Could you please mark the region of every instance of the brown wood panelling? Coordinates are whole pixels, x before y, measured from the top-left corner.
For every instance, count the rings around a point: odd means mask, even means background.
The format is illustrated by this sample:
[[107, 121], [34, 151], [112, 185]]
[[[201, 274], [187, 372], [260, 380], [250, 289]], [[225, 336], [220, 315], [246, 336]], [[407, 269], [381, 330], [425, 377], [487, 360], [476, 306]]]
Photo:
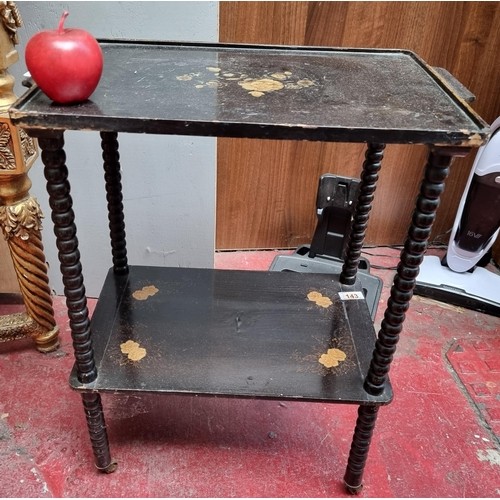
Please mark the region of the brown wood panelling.
[[[414, 50], [431, 65], [446, 68], [476, 95], [477, 99], [473, 106], [486, 121], [491, 122], [500, 114], [500, 66], [498, 60], [500, 45], [500, 4], [496, 2], [220, 2], [220, 42], [231, 42], [356, 47], [400, 48]], [[321, 173], [329, 172], [358, 177], [363, 159], [363, 147], [358, 145], [218, 139], [217, 235], [216, 246], [220, 249], [295, 247], [310, 241], [315, 225], [315, 203], [317, 183]], [[401, 244], [404, 240], [427, 151], [424, 146], [387, 146], [367, 239], [369, 244]], [[438, 214], [432, 238], [447, 241], [447, 236], [440, 236], [450, 229], [474, 156], [455, 161]]]

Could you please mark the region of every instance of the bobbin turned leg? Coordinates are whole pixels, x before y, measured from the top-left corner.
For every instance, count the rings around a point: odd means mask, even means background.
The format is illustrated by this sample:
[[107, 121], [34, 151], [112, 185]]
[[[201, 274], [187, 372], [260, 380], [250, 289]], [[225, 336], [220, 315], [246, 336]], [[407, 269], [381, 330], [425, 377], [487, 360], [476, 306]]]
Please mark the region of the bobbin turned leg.
[[111, 473], [115, 471], [117, 467], [117, 463], [111, 457], [104, 416], [100, 394], [94, 393], [82, 393], [82, 400], [87, 421], [88, 429], [94, 455], [96, 468], [102, 472], [107, 473]]
[[[385, 147], [385, 144], [368, 144], [362, 170], [357, 205], [354, 213], [351, 232], [345, 261], [340, 278], [340, 283], [352, 286], [355, 282], [370, 212], [372, 207], [376, 185]], [[372, 406], [360, 406], [358, 410], [358, 417], [347, 471], [344, 478], [344, 483], [347, 491], [352, 494], [357, 493], [362, 489], [361, 481], [368, 454], [371, 438], [374, 429], [378, 411], [378, 407]]]
[[348, 493], [355, 494], [359, 493], [363, 487], [362, 481], [365, 465], [368, 457], [369, 449], [378, 414], [379, 406], [360, 406], [358, 409], [358, 415], [348, 461], [348, 465], [344, 477], [344, 484]]
[[[376, 343], [370, 367], [364, 385], [366, 391], [372, 395], [379, 395], [384, 391], [390, 367], [405, 317], [413, 291], [415, 283], [428, 241], [439, 203], [440, 196], [444, 189], [444, 182], [454, 157], [466, 155], [469, 150], [464, 148], [432, 148], [429, 156], [411, 224], [394, 280], [387, 306]], [[363, 473], [378, 412], [378, 406], [360, 406], [344, 480], [347, 491], [355, 494], [361, 490]]]
[[355, 282], [361, 254], [362, 247], [364, 242], [369, 216], [372, 206], [378, 175], [383, 157], [383, 152], [385, 148], [385, 144], [368, 144], [362, 170], [357, 203], [353, 217], [352, 226], [346, 253], [346, 259], [344, 263], [340, 277], [340, 283], [347, 285], [353, 285]]
[[[68, 171], [65, 163], [64, 142], [63, 133], [56, 131], [37, 131], [47, 184], [57, 246], [59, 251], [60, 268], [62, 274], [75, 357], [77, 375], [79, 382], [87, 384], [92, 382], [98, 377], [92, 347], [89, 316], [81, 265], [69, 183], [67, 179]], [[83, 393], [82, 398], [97, 469], [110, 473], [117, 467], [111, 458], [100, 394], [95, 393]]]
[[119, 155], [119, 146], [116, 132], [100, 132], [103, 163], [105, 174], [105, 187], [107, 195], [109, 225], [112, 253], [113, 269], [116, 274], [128, 274], [128, 264], [126, 246], [126, 237], [122, 199], [123, 200], [120, 168]]
[[431, 148], [423, 179], [410, 226], [393, 283], [390, 296], [375, 346], [371, 364], [365, 382], [365, 389], [369, 394], [378, 395], [383, 392], [387, 379], [390, 367], [405, 317], [413, 292], [420, 267], [428, 242], [434, 220], [449, 169], [454, 157], [466, 155], [470, 149], [460, 148]]

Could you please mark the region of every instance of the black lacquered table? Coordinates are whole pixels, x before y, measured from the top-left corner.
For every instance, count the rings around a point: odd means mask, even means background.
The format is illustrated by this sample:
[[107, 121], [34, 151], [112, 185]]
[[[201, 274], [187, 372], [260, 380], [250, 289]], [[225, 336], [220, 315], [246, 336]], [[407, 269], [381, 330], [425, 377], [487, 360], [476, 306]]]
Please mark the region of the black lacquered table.
[[[465, 155], [486, 141], [489, 129], [444, 77], [411, 52], [391, 50], [310, 48], [101, 40], [105, 61], [103, 78], [89, 102], [64, 107], [53, 103], [35, 86], [11, 108], [11, 120], [39, 139], [66, 295], [76, 362], [69, 382], [81, 393], [97, 468], [110, 473], [117, 467], [110, 454], [100, 396], [100, 392], [146, 392], [357, 404], [359, 410], [344, 482], [349, 493], [359, 490], [379, 407], [390, 402], [392, 395], [388, 374], [452, 158]], [[118, 132], [366, 143], [367, 147], [346, 260], [339, 275], [167, 268], [128, 265], [117, 136]], [[429, 154], [424, 177], [380, 331], [377, 336], [356, 274], [385, 144], [428, 144]], [[108, 274], [91, 322], [88, 314], [63, 142], [64, 130], [93, 130], [101, 133], [113, 265]], [[149, 165], [144, 175], [155, 176], [154, 167]]]

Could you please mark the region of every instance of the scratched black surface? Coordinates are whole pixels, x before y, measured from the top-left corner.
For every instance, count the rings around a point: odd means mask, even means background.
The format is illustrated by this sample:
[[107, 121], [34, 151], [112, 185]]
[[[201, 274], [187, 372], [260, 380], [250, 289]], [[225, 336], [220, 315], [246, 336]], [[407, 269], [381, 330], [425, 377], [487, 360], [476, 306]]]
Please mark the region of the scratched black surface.
[[[485, 124], [466, 107], [430, 73], [427, 66], [411, 54], [401, 51], [379, 51], [273, 48], [214, 45], [190, 45], [111, 42], [102, 42], [105, 64], [101, 81], [89, 102], [66, 106], [55, 105], [40, 91], [35, 90], [15, 105], [13, 120], [26, 126], [78, 129], [84, 128], [136, 132], [287, 138], [295, 139], [367, 141], [381, 139], [385, 142], [410, 142], [459, 143], [474, 134], [485, 136]], [[246, 80], [259, 80], [264, 78], [284, 87], [257, 97], [240, 85]]]
[[[337, 297], [340, 287], [335, 276], [291, 273], [197, 269], [159, 268], [132, 266], [129, 276], [116, 276], [110, 271], [92, 320], [95, 355], [98, 371], [98, 381], [84, 387], [72, 376], [72, 386], [83, 390], [118, 391], [150, 391], [170, 393], [362, 403], [387, 403], [391, 396], [390, 386], [381, 397], [368, 396], [361, 386], [373, 349], [375, 336], [367, 306], [363, 300], [342, 301]], [[337, 348], [345, 352], [347, 357], [336, 367], [328, 369], [319, 363], [319, 357], [330, 348]], [[132, 362], [119, 346], [129, 340], [137, 342], [147, 353], [143, 359]], [[330, 298], [334, 304], [327, 308], [321, 307], [306, 298], [312, 290]], [[151, 284], [159, 291], [145, 300], [137, 300], [131, 294]]]

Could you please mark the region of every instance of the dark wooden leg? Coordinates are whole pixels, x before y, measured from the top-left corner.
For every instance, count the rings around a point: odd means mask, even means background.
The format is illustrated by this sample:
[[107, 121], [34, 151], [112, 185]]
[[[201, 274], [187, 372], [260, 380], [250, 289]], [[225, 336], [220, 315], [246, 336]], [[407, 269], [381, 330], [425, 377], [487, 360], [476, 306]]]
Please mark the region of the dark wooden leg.
[[378, 178], [378, 173], [381, 167], [381, 162], [383, 158], [384, 144], [368, 144], [362, 171], [357, 205], [355, 211], [345, 260], [340, 277], [340, 283], [347, 285], [353, 285], [355, 282], [368, 222]]
[[107, 196], [109, 225], [111, 242], [114, 272], [117, 274], [128, 274], [125, 225], [124, 221], [122, 187], [121, 180], [117, 133], [113, 132], [101, 132], [101, 140], [103, 163], [105, 174], [105, 184]]
[[[48, 191], [60, 264], [63, 280], [75, 356], [78, 379], [83, 383], [92, 383], [97, 377], [97, 370], [95, 364], [91, 339], [90, 324], [77, 239], [67, 168], [65, 164], [64, 140], [63, 132], [40, 132], [39, 139]], [[102, 471], [113, 471], [115, 466], [110, 457], [109, 449], [100, 396], [96, 394], [83, 394], [82, 397], [89, 431], [94, 451], [96, 466]]]
[[111, 458], [101, 399], [99, 393], [82, 393], [82, 400], [87, 421], [89, 433], [95, 459], [96, 468], [105, 473], [111, 473], [115, 471], [117, 467], [117, 463]]
[[378, 406], [360, 406], [358, 410], [358, 416], [351, 446], [346, 472], [344, 478], [344, 482], [347, 492], [353, 494], [359, 493], [363, 487], [362, 482], [363, 474], [369, 450], [371, 440], [375, 426], [379, 408]]
[[[385, 144], [368, 144], [363, 165], [357, 205], [355, 211], [345, 260], [340, 277], [340, 283], [352, 286], [355, 282], [370, 213], [382, 160]], [[360, 406], [346, 471], [344, 478], [344, 483], [347, 491], [352, 494], [360, 492], [362, 488], [362, 477], [378, 412], [378, 407], [372, 406]]]
[[372, 361], [365, 382], [365, 390], [372, 395], [378, 395], [383, 392], [404, 320], [413, 292], [420, 265], [423, 259], [441, 195], [444, 189], [444, 182], [448, 174], [449, 168], [455, 156], [465, 156], [469, 150], [453, 148], [433, 148], [430, 152], [419, 194], [413, 215], [410, 229], [402, 251], [387, 306], [375, 346]]
[[[425, 171], [425, 175], [416, 204], [411, 226], [402, 252], [388, 303], [378, 336], [371, 364], [365, 382], [365, 390], [372, 395], [380, 395], [385, 388], [390, 367], [408, 307], [413, 294], [415, 283], [428, 241], [439, 203], [440, 196], [444, 189], [444, 183], [454, 156], [465, 156], [469, 150], [454, 148], [433, 148], [430, 152]], [[360, 406], [344, 481], [348, 492], [355, 493], [361, 491], [363, 473], [378, 412], [378, 406]]]

